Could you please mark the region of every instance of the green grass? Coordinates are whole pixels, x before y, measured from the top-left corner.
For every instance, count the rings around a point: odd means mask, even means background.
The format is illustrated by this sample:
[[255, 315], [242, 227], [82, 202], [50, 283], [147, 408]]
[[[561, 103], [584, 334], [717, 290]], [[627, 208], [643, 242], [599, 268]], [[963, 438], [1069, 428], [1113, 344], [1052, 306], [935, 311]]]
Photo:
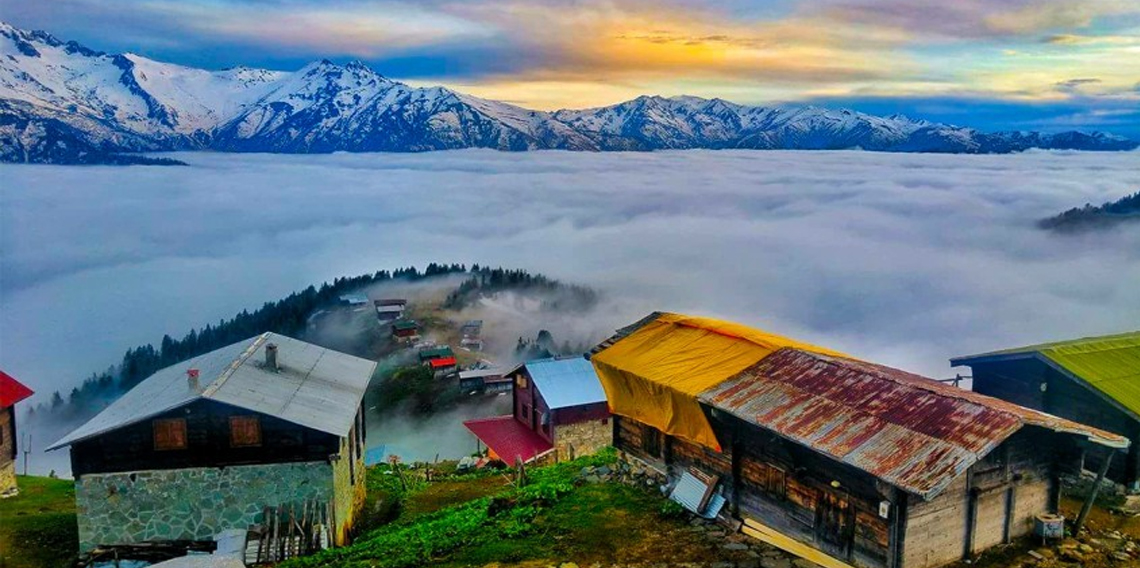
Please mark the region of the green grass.
[[[281, 568], [353, 567], [402, 568], [431, 565], [466, 566], [500, 563], [556, 563], [569, 560], [576, 562], [706, 562], [710, 559], [734, 559], [732, 553], [715, 546], [690, 529], [682, 517], [662, 505], [666, 501], [654, 491], [614, 483], [584, 484], [574, 481], [583, 466], [614, 463], [613, 451], [603, 451], [600, 455], [584, 457], [575, 461], [529, 470], [529, 484], [518, 489], [497, 474], [456, 475], [402, 493], [401, 513], [394, 521], [358, 536], [353, 545], [286, 562]], [[391, 491], [390, 475], [371, 483], [370, 488], [382, 483]]]
[[38, 477], [18, 476], [19, 494], [15, 498], [0, 499], [0, 565], [4, 568], [61, 568], [73, 566], [77, 553], [77, 531], [73, 481]]

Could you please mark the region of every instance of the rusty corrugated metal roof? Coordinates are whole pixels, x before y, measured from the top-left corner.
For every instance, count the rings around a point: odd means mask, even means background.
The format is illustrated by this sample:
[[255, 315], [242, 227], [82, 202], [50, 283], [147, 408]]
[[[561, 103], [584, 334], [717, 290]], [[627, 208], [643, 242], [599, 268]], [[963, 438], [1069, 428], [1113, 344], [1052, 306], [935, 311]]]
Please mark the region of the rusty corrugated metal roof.
[[700, 394], [700, 401], [869, 473], [903, 489], [928, 499], [938, 494], [959, 475], [1027, 424], [1081, 436], [1112, 447], [1127, 447], [1128, 441], [1123, 437], [889, 367], [789, 348], [773, 353], [736, 376]]

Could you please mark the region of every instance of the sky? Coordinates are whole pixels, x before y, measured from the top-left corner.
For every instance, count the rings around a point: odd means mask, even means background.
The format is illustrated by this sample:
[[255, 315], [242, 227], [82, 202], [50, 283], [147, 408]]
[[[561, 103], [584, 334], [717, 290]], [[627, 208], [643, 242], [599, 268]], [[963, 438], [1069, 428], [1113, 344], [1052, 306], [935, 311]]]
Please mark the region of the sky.
[[244, 65], [293, 70], [314, 59], [362, 60], [383, 74], [417, 85], [440, 84], [476, 95], [540, 109], [581, 108], [613, 104], [642, 94], [714, 96], [746, 104], [812, 104], [910, 116], [986, 129], [1105, 130], [1140, 139], [1140, 4], [1134, 0], [845, 0], [706, 1], [592, 0], [428, 0], [419, 2], [379, 0], [0, 0], [0, 15], [15, 26], [39, 29], [109, 52], [129, 51], [160, 60], [210, 68]]

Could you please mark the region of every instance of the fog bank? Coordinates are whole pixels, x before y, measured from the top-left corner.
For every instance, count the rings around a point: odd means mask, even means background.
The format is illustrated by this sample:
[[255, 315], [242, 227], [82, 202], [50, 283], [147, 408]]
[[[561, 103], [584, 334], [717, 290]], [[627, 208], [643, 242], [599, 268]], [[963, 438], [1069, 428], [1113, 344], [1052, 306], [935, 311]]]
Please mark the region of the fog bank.
[[315, 156], [180, 154], [192, 167], [71, 167], [0, 164], [0, 367], [40, 391], [37, 400], [119, 360], [125, 348], [187, 331], [325, 279], [433, 261], [476, 263], [524, 268], [601, 289], [608, 303], [582, 337], [628, 323], [654, 309], [694, 312], [741, 321], [932, 376], [953, 375], [946, 359], [954, 355], [1050, 339], [1140, 328], [1140, 227], [1125, 227], [1101, 233], [1059, 236], [1035, 229], [1033, 221], [1072, 207], [1115, 199], [1140, 188], [1140, 153], [1031, 152], [1004, 156], [917, 155], [851, 152], [684, 151], [641, 154], [461, 151], [411, 155], [369, 154]]

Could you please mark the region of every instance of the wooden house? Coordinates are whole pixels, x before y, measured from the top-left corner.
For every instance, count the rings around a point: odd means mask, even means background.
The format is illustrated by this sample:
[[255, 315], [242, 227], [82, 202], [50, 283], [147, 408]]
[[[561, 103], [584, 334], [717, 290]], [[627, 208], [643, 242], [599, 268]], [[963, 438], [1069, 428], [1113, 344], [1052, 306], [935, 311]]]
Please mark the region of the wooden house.
[[16, 475], [16, 462], [18, 455], [18, 432], [16, 422], [15, 404], [33, 395], [33, 391], [4, 372], [0, 370], [0, 496], [14, 495], [18, 491]]
[[444, 378], [454, 376], [458, 371], [458, 360], [453, 356], [448, 356], [429, 359], [424, 364], [430, 368], [436, 378]]
[[1032, 531], [1035, 516], [1056, 510], [1059, 487], [1057, 475], [1065, 459], [1086, 444], [1121, 450], [1129, 444], [1123, 437], [885, 366], [860, 361], [836, 352], [729, 322], [657, 312], [619, 332], [596, 348], [590, 355], [614, 414], [614, 444], [629, 461], [661, 473], [671, 484], [688, 473], [706, 481], [725, 503], [719, 514], [742, 521], [746, 533], [827, 565], [878, 568], [926, 568], [946, 565]]
[[393, 339], [410, 341], [419, 337], [420, 326], [413, 320], [399, 319], [392, 322], [391, 327], [391, 331]]
[[[1140, 330], [1128, 333], [1071, 340], [1016, 348], [951, 359], [951, 366], [969, 366], [972, 371], [972, 390], [1126, 436], [1133, 442], [1128, 454], [1117, 458], [1109, 464], [1108, 477], [1133, 489], [1140, 488], [1140, 421]], [[1098, 470], [1105, 453], [1088, 453], [1084, 460], [1086, 468]]]
[[382, 323], [388, 323], [403, 319], [406, 308], [407, 301], [403, 299], [380, 299], [374, 301], [374, 306], [377, 313], [378, 320]]
[[458, 387], [461, 392], [468, 393], [474, 392], [479, 393], [503, 393], [512, 391], [514, 383], [501, 369], [492, 368], [490, 369], [475, 369], [460, 371], [458, 375]]
[[488, 448], [490, 455], [511, 464], [520, 459], [525, 463], [557, 451], [559, 458], [590, 453], [610, 444], [611, 438], [610, 416], [604, 393], [592, 366], [581, 356], [530, 361], [505, 374], [513, 383], [513, 411], [511, 415], [465, 421], [464, 425]]
[[422, 349], [418, 352], [418, 357], [421, 363], [423, 363], [434, 359], [447, 358], [454, 358], [454, 353], [450, 347], [445, 345], [446, 346], [433, 347]]
[[85, 424], [48, 448], [69, 447], [76, 491], [80, 549], [157, 540], [210, 540], [222, 530], [246, 529], [262, 521], [264, 507], [293, 506], [299, 511], [306, 503], [325, 511], [334, 544], [344, 544], [365, 496], [363, 396], [377, 363], [268, 332], [155, 372]]

